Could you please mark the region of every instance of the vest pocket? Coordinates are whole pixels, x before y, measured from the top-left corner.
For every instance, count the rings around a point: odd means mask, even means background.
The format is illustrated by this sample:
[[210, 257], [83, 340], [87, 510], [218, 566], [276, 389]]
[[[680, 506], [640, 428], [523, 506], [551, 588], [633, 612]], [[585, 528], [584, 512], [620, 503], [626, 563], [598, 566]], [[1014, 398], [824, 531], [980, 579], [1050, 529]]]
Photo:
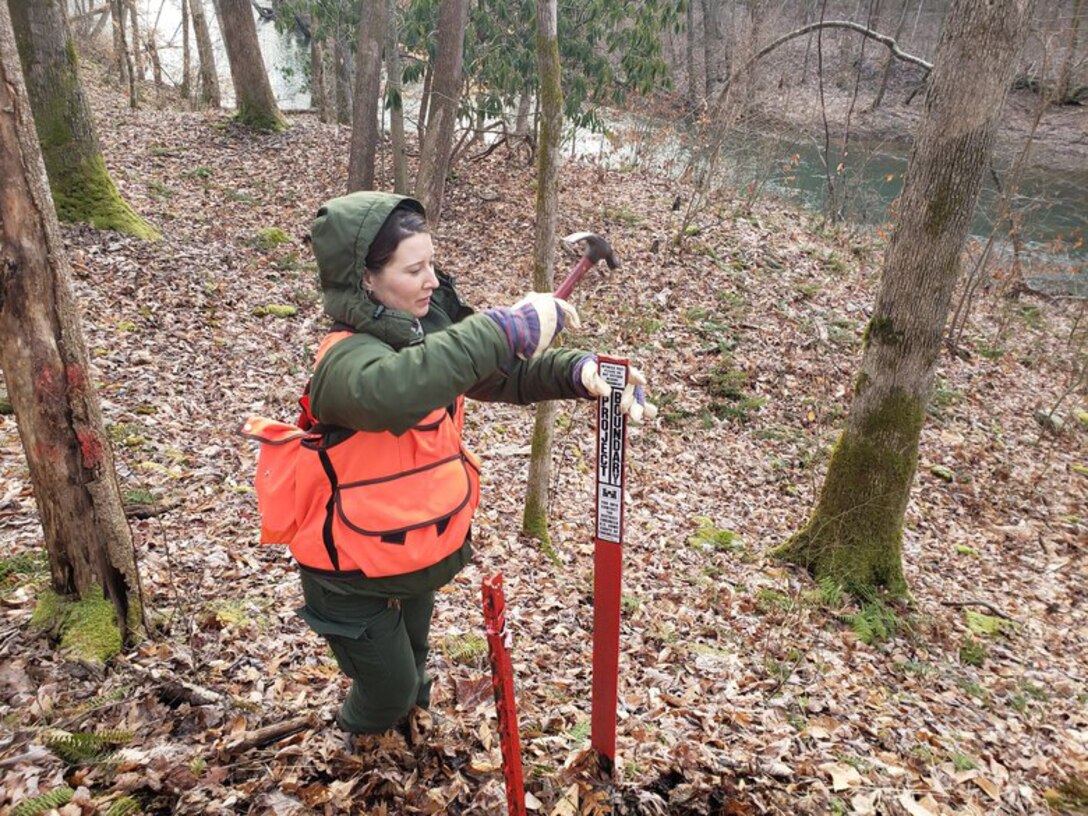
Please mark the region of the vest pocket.
[[342, 523], [357, 534], [380, 537], [393, 537], [400, 533], [436, 524], [460, 511], [471, 500], [472, 486], [464, 456], [459, 453], [431, 465], [383, 479], [354, 482], [340, 485], [336, 497], [337, 514]]
[[302, 441], [306, 436], [306, 432], [293, 425], [254, 416], [245, 422], [240, 430], [242, 435], [260, 442], [254, 486], [261, 520], [261, 544], [289, 544], [296, 534], [298, 521], [295, 510], [297, 461]]

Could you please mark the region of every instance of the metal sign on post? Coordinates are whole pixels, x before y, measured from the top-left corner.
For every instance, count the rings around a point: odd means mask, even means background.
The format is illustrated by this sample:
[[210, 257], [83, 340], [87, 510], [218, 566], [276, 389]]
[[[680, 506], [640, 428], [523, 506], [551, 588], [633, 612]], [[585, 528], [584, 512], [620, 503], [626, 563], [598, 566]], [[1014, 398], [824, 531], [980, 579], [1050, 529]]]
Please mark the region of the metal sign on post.
[[615, 757], [618, 687], [619, 638], [621, 601], [626, 425], [626, 417], [620, 412], [620, 404], [628, 378], [628, 361], [624, 359], [599, 357], [599, 372], [612, 389], [610, 395], [598, 400], [598, 452], [596, 478], [596, 517], [594, 551], [594, 609], [591, 744], [601, 758], [603, 769], [610, 773]]
[[507, 811], [510, 816], [527, 816], [518, 724], [514, 693], [513, 676], [510, 655], [510, 633], [506, 627], [505, 608], [502, 573], [485, 579], [482, 585], [483, 607], [492, 674], [492, 683], [496, 705], [507, 797]]

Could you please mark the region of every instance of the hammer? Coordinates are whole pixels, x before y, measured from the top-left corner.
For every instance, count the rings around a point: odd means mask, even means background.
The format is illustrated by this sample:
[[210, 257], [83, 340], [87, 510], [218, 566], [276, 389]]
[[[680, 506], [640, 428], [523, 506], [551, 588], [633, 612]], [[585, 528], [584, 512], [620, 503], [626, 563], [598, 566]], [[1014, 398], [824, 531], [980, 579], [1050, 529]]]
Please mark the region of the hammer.
[[610, 269], [620, 268], [621, 264], [610, 245], [602, 236], [589, 232], [575, 232], [562, 239], [567, 245], [585, 241], [585, 248], [583, 254], [575, 266], [555, 291], [554, 296], [561, 299], [568, 298], [575, 286], [584, 274], [599, 261], [604, 260]]

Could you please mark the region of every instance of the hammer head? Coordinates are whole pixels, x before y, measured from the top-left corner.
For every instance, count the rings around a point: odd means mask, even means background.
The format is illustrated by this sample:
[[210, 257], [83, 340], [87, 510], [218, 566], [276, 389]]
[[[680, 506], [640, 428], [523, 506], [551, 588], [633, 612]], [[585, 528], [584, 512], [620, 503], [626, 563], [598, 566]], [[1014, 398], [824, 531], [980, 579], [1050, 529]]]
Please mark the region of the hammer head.
[[607, 240], [596, 234], [589, 232], [575, 232], [563, 238], [563, 242], [572, 248], [576, 243], [585, 242], [583, 256], [591, 261], [594, 265], [601, 260], [605, 261], [610, 269], [620, 268], [621, 264]]

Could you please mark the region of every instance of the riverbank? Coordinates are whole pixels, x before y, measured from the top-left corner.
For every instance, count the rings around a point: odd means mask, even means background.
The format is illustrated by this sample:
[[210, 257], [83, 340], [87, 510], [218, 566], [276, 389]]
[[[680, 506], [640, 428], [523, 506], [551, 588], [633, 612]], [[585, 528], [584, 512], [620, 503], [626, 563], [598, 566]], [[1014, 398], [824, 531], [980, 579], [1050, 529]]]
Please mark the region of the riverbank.
[[[810, 80], [805, 86], [793, 85], [772, 92], [769, 99], [760, 93], [752, 113], [770, 127], [785, 127], [800, 135], [822, 139], [825, 110], [832, 139], [840, 141], [848, 128], [852, 140], [909, 146], [924, 108], [924, 91], [918, 93], [908, 105], [906, 101], [916, 86], [900, 82], [886, 93], [881, 105], [873, 111], [872, 106], [876, 93], [873, 83], [862, 84], [855, 99], [851, 90], [833, 84], [825, 85], [822, 102], [817, 82]], [[1040, 116], [1040, 96], [1028, 90], [1014, 90], [1008, 95], [995, 148], [996, 158], [1009, 165], [1022, 152], [1030, 137], [1032, 143], [1029, 165], [1059, 172], [1088, 173], [1088, 105], [1045, 106]]]

